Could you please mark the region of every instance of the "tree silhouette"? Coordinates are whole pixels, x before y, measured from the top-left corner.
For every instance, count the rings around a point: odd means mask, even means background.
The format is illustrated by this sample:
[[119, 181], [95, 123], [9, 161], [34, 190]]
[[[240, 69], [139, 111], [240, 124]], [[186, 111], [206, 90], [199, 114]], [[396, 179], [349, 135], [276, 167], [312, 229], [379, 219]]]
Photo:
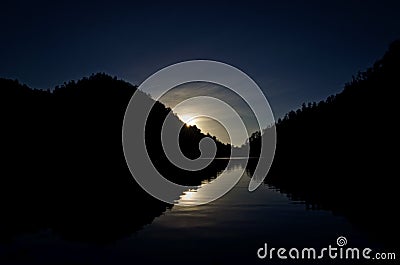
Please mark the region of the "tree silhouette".
[[[0, 206], [2, 210], [2, 217], [0, 221], [0, 238], [40, 227], [52, 228], [62, 235], [83, 240], [111, 240], [124, 235], [128, 235], [148, 223], [170, 206], [153, 198], [141, 189], [133, 179], [126, 165], [121, 142], [122, 123], [127, 104], [135, 91], [142, 97], [151, 100], [135, 86], [103, 73], [98, 73], [79, 80], [66, 82], [52, 90], [42, 90], [32, 89], [14, 80], [0, 79], [2, 131], [2, 164]], [[161, 127], [165, 118], [171, 110], [157, 101], [146, 124], [146, 143], [149, 154], [158, 169], [170, 179], [181, 184], [198, 185], [205, 179], [215, 178], [217, 169], [223, 168], [224, 164], [214, 162], [209, 167], [195, 174], [190, 174], [177, 168], [168, 161], [163, 153], [160, 138]], [[181, 145], [185, 154], [192, 159], [199, 155], [198, 142], [206, 136], [196, 127], [187, 127], [175, 117], [177, 126], [183, 126], [180, 136]], [[218, 150], [218, 155], [229, 155], [230, 146], [221, 143], [214, 137]]]
[[[293, 197], [305, 200], [310, 204], [333, 210], [347, 216], [364, 227], [376, 237], [391, 246], [398, 246], [399, 218], [392, 212], [397, 208], [396, 201], [398, 170], [396, 166], [398, 139], [398, 107], [397, 90], [400, 86], [400, 40], [392, 43], [385, 55], [370, 68], [355, 75], [340, 94], [330, 96], [325, 100], [320, 102], [304, 103], [300, 109], [290, 112], [277, 122], [277, 147], [274, 162], [266, 181]], [[252, 149], [257, 150], [254, 146], [260, 133], [250, 136], [249, 142]]]

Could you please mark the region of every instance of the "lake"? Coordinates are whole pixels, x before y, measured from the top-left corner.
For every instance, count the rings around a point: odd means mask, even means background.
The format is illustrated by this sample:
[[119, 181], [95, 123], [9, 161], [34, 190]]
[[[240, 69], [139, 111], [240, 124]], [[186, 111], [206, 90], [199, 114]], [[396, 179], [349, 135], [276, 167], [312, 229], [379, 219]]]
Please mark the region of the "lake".
[[[253, 192], [248, 192], [249, 174], [246, 170], [237, 185], [223, 197], [206, 205], [196, 206], [175, 206], [165, 212], [144, 228], [112, 243], [94, 243], [70, 241], [58, 236], [49, 229], [29, 234], [20, 235], [7, 242], [0, 242], [0, 264], [137, 264], [146, 263], [169, 264], [226, 264], [230, 263], [257, 264], [273, 264], [279, 261], [261, 260], [257, 258], [257, 250], [266, 243], [272, 247], [326, 247], [330, 244], [335, 246], [337, 237], [344, 236], [348, 239], [348, 246], [359, 247], [380, 247], [376, 243], [371, 241], [343, 217], [334, 215], [328, 211], [308, 209], [302, 201], [293, 201], [277, 190], [265, 184]], [[196, 191], [188, 191], [180, 197], [179, 204], [190, 204], [208, 197], [207, 189], [218, 189], [218, 181], [213, 180]], [[242, 171], [244, 165], [242, 160], [236, 159], [234, 164], [216, 179], [228, 177]]]

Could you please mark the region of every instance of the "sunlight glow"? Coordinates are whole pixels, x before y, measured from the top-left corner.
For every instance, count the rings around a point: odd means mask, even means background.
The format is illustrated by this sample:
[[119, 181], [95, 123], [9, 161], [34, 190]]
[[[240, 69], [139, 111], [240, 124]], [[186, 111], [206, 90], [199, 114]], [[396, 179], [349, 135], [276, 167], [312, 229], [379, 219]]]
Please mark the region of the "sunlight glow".
[[188, 126], [193, 126], [197, 125], [196, 122], [196, 118], [194, 118], [192, 119], [186, 123]]
[[192, 117], [196, 115], [194, 115], [182, 114], [184, 115], [180, 114], [182, 115], [178, 115], [179, 117], [186, 125], [188, 127], [197, 125], [196, 121], [197, 119], [196, 117]]

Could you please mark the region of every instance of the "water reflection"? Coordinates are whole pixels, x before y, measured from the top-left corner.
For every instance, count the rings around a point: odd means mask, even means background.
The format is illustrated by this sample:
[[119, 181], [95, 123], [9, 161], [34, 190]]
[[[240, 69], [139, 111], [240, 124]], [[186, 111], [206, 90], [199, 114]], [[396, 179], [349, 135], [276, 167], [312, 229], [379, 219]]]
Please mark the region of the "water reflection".
[[[59, 264], [61, 260], [66, 264], [134, 264], [138, 263], [159, 264], [234, 264], [240, 263], [247, 264], [259, 263], [255, 251], [266, 242], [272, 246], [281, 247], [325, 247], [329, 244], [335, 244], [336, 238], [340, 235], [346, 236], [352, 246], [373, 248], [377, 245], [368, 240], [343, 217], [337, 216], [328, 211], [315, 211], [307, 210], [304, 205], [290, 200], [284, 195], [264, 184], [254, 192], [248, 192], [249, 174], [247, 170], [232, 190], [219, 199], [207, 204], [190, 207], [174, 206], [141, 230], [132, 235], [108, 244], [85, 243], [65, 240], [48, 230], [39, 233], [16, 238], [13, 242], [3, 246], [4, 252], [11, 253], [23, 250], [26, 254], [27, 259], [13, 264]], [[243, 170], [242, 161], [238, 160], [230, 168], [215, 179], [203, 182], [197, 190], [189, 190], [182, 195], [179, 202], [188, 204], [204, 200], [219, 188], [219, 183]], [[0, 257], [2, 247], [0, 242]]]
[[[190, 207], [183, 207], [176, 205], [161, 216], [155, 219], [153, 223], [137, 233], [136, 236], [118, 243], [122, 246], [126, 244], [138, 255], [152, 262], [161, 262], [165, 264], [184, 264], [190, 259], [192, 264], [225, 264], [241, 262], [248, 264], [259, 262], [255, 255], [257, 248], [265, 242], [280, 247], [294, 247], [298, 246], [309, 247], [325, 246], [334, 242], [338, 235], [345, 235], [350, 238], [353, 246], [366, 246], [373, 247], [374, 245], [350, 225], [346, 219], [326, 211], [308, 211], [301, 202], [293, 201], [269, 186], [263, 185], [257, 190], [253, 192], [248, 192], [248, 184], [251, 178], [249, 171], [245, 171], [244, 175], [233, 189], [223, 197], [205, 205]], [[188, 191], [181, 196], [179, 203], [189, 204], [203, 200], [219, 188], [219, 183], [243, 170], [243, 161], [237, 160], [233, 166], [213, 180], [202, 184], [196, 191]], [[157, 249], [158, 254], [151, 256], [151, 249]]]
[[243, 167], [242, 163], [246, 160], [234, 160], [234, 162], [224, 171], [219, 174], [218, 177], [212, 180], [206, 180], [201, 182], [203, 183], [196, 188], [198, 189], [190, 189], [184, 192], [177, 201], [177, 206], [189, 206], [200, 205], [208, 202], [220, 197], [221, 191], [225, 190], [225, 187], [231, 183], [233, 178], [235, 180], [240, 180], [243, 174]]

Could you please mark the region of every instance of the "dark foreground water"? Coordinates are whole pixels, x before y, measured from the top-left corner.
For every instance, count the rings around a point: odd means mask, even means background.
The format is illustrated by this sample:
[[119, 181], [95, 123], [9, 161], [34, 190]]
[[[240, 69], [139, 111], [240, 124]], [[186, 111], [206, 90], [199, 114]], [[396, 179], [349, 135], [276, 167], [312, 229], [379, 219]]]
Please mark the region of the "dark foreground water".
[[[370, 241], [343, 217], [333, 215], [330, 211], [310, 210], [301, 202], [292, 201], [278, 191], [265, 185], [250, 193], [247, 189], [250, 177], [246, 172], [237, 185], [227, 194], [218, 200], [202, 206], [175, 206], [138, 232], [112, 243], [102, 244], [68, 241], [56, 235], [50, 229], [30, 234], [21, 235], [8, 242], [0, 242], [0, 264], [166, 264], [272, 264], [281, 262], [276, 258], [272, 260], [261, 260], [257, 258], [257, 250], [266, 243], [271, 247], [312, 247], [319, 248], [326, 247], [330, 244], [336, 246], [336, 237], [343, 236], [347, 237], [349, 247], [380, 247], [375, 243]], [[180, 204], [190, 204], [207, 197], [207, 188], [201, 188], [196, 192], [188, 192], [181, 197]], [[243, 163], [239, 160], [218, 178], [228, 177], [242, 171]], [[218, 189], [218, 180], [205, 185], [212, 189]], [[291, 262], [285, 261], [281, 264], [288, 264]]]

